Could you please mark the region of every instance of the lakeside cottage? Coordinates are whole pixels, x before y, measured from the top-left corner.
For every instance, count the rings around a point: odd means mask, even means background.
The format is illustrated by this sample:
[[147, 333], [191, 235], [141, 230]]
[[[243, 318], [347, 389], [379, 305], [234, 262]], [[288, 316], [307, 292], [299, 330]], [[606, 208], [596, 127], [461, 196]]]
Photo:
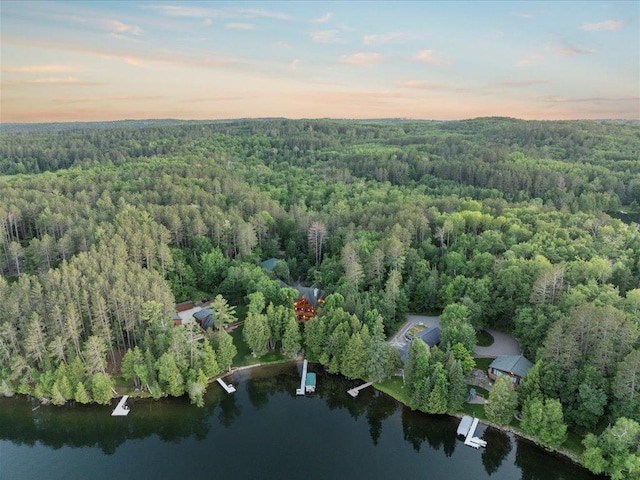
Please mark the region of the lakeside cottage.
[[531, 362], [522, 355], [511, 355], [507, 356], [499, 356], [488, 366], [488, 376], [494, 381], [499, 377], [507, 378], [515, 384], [519, 385], [528, 372], [533, 366], [532, 362]]

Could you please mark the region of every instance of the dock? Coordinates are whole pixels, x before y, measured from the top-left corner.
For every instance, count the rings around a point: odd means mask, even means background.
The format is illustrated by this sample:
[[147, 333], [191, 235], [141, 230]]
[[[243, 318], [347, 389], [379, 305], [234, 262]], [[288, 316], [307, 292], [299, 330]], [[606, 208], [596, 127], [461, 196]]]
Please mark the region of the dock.
[[364, 389], [372, 385], [373, 383], [374, 382], [369, 382], [347, 391], [347, 393], [353, 397], [357, 397], [359, 393], [359, 391]]
[[229, 385], [224, 382], [221, 378], [218, 378], [217, 381], [223, 388], [226, 392], [230, 394], [235, 392], [236, 391], [235, 387], [232, 386], [234, 385], [229, 384]]
[[296, 389], [296, 395], [300, 395], [304, 396], [305, 394], [306, 388], [306, 382], [308, 365], [308, 361], [305, 359], [303, 363], [303, 369], [301, 377], [301, 381], [300, 388]]
[[111, 415], [112, 416], [127, 416], [129, 412], [129, 408], [126, 404], [126, 402], [129, 396], [128, 395], [124, 395], [120, 400], [119, 402], [113, 411]]
[[462, 419], [457, 430], [457, 434], [460, 435], [465, 436], [464, 444], [473, 448], [477, 449], [481, 447], [486, 447], [487, 442], [479, 438], [474, 436], [477, 427], [479, 422], [478, 418], [473, 418], [465, 415]]

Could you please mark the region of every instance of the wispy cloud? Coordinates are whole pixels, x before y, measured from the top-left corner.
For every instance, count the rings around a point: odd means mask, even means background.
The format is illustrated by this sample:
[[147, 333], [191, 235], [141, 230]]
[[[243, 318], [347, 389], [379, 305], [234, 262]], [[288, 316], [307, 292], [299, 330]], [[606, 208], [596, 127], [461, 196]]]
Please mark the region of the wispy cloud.
[[398, 83], [400, 86], [413, 89], [426, 90], [440, 90], [450, 88], [444, 83], [435, 82], [416, 80], [407, 80], [409, 81], [399, 82]]
[[593, 50], [583, 48], [567, 43], [563, 45], [555, 48], [555, 50], [563, 56], [568, 57], [572, 57], [576, 55], [581, 55], [592, 54], [596, 52]]
[[276, 47], [283, 49], [287, 49], [292, 48], [292, 45], [288, 43], [282, 41], [278, 41], [276, 44]]
[[603, 21], [594, 23], [587, 23], [583, 24], [582, 29], [588, 31], [616, 31], [621, 29], [625, 26], [625, 22], [621, 20], [607, 20]]
[[155, 96], [147, 95], [107, 95], [103, 96], [80, 97], [60, 98], [53, 98], [51, 103], [61, 105], [83, 103], [108, 103], [118, 101], [129, 101], [152, 100], [154, 101], [168, 98], [169, 97], [154, 95]]
[[405, 34], [397, 32], [392, 32], [392, 33], [364, 35], [362, 40], [364, 45], [379, 45], [393, 43], [401, 40], [405, 38]]
[[67, 65], [30, 65], [28, 66], [11, 67], [6, 69], [7, 72], [24, 73], [48, 73], [52, 74], [61, 73], [71, 73], [80, 71], [79, 67]]
[[143, 30], [137, 25], [131, 24], [126, 24], [117, 20], [108, 20], [108, 25], [112, 32], [116, 34], [129, 34], [137, 36], [141, 36], [143, 34]]
[[314, 23], [325, 23], [329, 21], [333, 18], [333, 13], [331, 12], [329, 12], [322, 16], [311, 20]]
[[333, 44], [342, 43], [347, 43], [344, 39], [339, 36], [342, 31], [335, 29], [337, 30], [325, 30], [319, 31], [312, 33], [312, 38], [315, 43]]
[[544, 60], [544, 56], [536, 53], [537, 54], [533, 54], [526, 58], [520, 60], [514, 64], [518, 67], [527, 67], [539, 64], [540, 63]]
[[529, 87], [548, 83], [548, 80], [539, 80], [534, 79], [530, 80], [526, 80], [508, 81], [494, 83], [489, 86], [492, 88], [498, 88], [502, 89], [507, 88], [525, 88]]
[[513, 12], [512, 15], [516, 17], [530, 19], [535, 18], [539, 15], [537, 13], [529, 12]]
[[447, 65], [451, 63], [450, 59], [447, 58], [432, 50], [422, 50], [415, 55], [414, 60], [418, 61], [422, 63], [433, 65]]
[[291, 64], [291, 69], [293, 70], [297, 70], [300, 63], [300, 60], [296, 58], [296, 59], [293, 60]]
[[241, 23], [235, 22], [237, 23], [230, 22], [232, 23], [226, 23], [224, 26], [225, 29], [232, 30], [245, 30], [243, 31], [251, 30], [255, 29], [255, 24], [249, 23]]
[[291, 16], [281, 12], [262, 9], [222, 8], [216, 8], [202, 7], [190, 5], [144, 5], [143, 8], [154, 10], [168, 16], [175, 17], [198, 18], [263, 18], [281, 20], [292, 20]]
[[40, 78], [36, 79], [26, 80], [20, 83], [34, 85], [62, 85], [85, 86], [90, 86], [101, 85], [101, 83], [84, 81], [79, 79], [75, 77], [48, 77], [46, 78]]
[[370, 66], [375, 64], [381, 59], [381, 55], [377, 53], [369, 53], [360, 52], [349, 55], [344, 55], [340, 57], [340, 63], [352, 65], [363, 66]]

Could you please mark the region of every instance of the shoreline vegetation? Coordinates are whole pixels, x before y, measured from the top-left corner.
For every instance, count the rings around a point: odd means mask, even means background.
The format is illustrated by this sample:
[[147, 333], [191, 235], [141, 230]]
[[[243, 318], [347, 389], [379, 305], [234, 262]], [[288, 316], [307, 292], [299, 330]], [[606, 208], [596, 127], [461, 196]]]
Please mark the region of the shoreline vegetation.
[[[154, 397], [187, 395], [194, 404], [202, 404], [209, 381], [232, 367], [287, 360], [302, 351], [333, 374], [382, 382], [401, 367], [399, 353], [385, 342], [410, 312], [440, 312], [441, 342], [436, 349], [414, 340], [405, 353], [406, 404], [412, 409], [437, 414], [460, 411], [469, 392], [464, 378], [473, 368], [473, 348], [491, 341], [478, 333], [488, 328], [512, 334], [533, 366], [517, 389], [498, 380], [488, 395], [488, 407], [465, 406], [496, 424], [509, 425], [516, 410], [523, 414], [519, 428], [551, 449], [583, 450], [584, 466], [617, 479], [638, 475], [640, 457], [640, 231], [628, 212], [637, 212], [640, 195], [640, 122], [532, 121], [493, 117], [450, 122], [264, 119], [209, 122], [126, 122], [68, 125], [15, 125], [0, 133], [0, 333], [0, 392], [30, 395], [62, 406], [67, 401], [109, 403], [115, 391], [140, 390]], [[209, 308], [199, 323], [176, 319], [176, 302], [199, 300]], [[241, 320], [244, 326], [227, 334], [225, 327]]]

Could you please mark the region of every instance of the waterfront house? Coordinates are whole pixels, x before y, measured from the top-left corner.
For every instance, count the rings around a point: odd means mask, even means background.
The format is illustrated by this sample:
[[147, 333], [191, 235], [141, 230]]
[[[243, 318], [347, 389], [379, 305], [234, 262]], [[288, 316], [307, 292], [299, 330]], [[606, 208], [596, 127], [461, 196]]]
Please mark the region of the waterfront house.
[[521, 381], [526, 375], [533, 365], [531, 362], [522, 355], [498, 356], [488, 367], [488, 376], [494, 381], [499, 377], [503, 377], [508, 379], [518, 386]]

